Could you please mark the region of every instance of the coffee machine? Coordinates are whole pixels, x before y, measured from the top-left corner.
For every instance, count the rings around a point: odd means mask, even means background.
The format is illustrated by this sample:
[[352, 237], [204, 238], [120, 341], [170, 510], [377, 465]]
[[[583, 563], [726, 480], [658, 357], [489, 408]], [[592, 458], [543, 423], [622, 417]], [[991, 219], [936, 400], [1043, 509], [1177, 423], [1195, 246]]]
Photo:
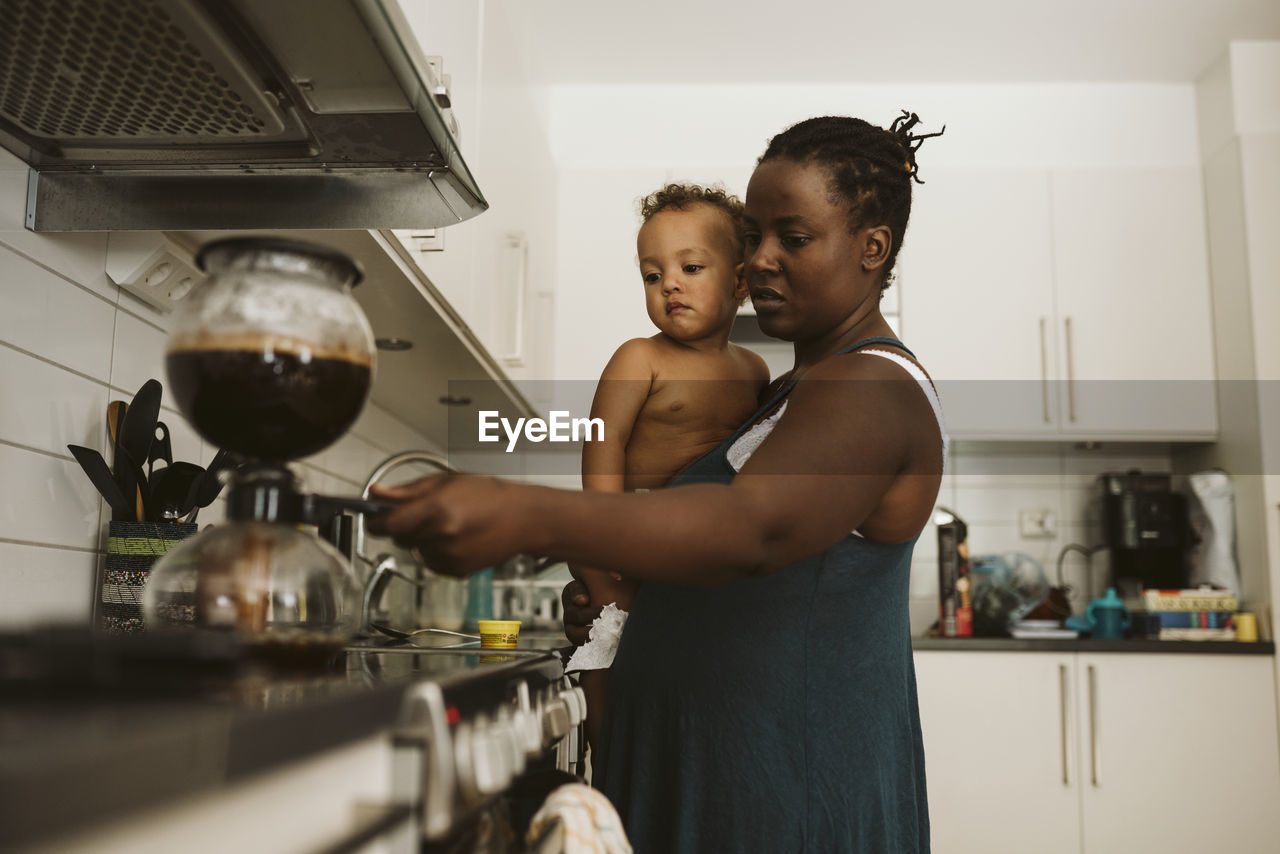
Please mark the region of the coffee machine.
[[228, 486], [227, 523], [209, 528], [167, 553], [152, 569], [144, 595], [144, 618], [149, 632], [208, 631], [232, 633], [260, 658], [291, 663], [322, 663], [334, 657], [358, 630], [364, 613], [361, 581], [340, 551], [308, 530], [311, 525], [328, 525], [344, 511], [369, 514], [385, 511], [387, 504], [361, 499], [303, 493], [286, 463], [317, 453], [339, 439], [358, 417], [373, 383], [375, 345], [372, 330], [350, 291], [363, 275], [354, 261], [323, 246], [278, 238], [244, 237], [216, 241], [201, 248], [196, 263], [210, 275], [173, 319], [165, 358], [176, 404], [203, 439], [244, 459]]
[[1110, 551], [1111, 585], [1126, 595], [1136, 595], [1140, 589], [1181, 589], [1188, 585], [1187, 559], [1190, 531], [1186, 497], [1172, 490], [1172, 475], [1131, 470], [1127, 472], [1107, 472], [1098, 477], [1095, 504], [1103, 542]]

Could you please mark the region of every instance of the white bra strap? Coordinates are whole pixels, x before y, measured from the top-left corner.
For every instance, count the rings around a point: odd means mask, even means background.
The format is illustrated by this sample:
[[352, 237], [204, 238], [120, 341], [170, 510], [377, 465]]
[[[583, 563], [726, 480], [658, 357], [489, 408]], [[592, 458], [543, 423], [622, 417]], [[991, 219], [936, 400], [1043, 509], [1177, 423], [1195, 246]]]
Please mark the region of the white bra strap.
[[855, 351], [860, 354], [876, 355], [890, 360], [900, 365], [916, 380], [925, 394], [938, 423], [943, 443], [944, 466], [948, 453], [949, 439], [942, 413], [940, 400], [933, 384], [921, 368], [914, 362], [902, 355], [891, 351], [876, 349], [864, 349]]

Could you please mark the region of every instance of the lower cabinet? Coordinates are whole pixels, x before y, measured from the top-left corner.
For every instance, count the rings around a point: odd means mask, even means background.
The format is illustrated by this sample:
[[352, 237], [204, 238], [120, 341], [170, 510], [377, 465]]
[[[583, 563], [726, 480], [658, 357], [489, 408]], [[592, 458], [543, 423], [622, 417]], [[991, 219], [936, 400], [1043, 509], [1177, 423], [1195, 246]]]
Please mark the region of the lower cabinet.
[[927, 768], [933, 849], [936, 854], [1023, 852], [1101, 854], [1201, 852], [1226, 846], [1238, 854], [1280, 851], [1280, 770], [1273, 661], [1267, 656], [1214, 654], [1119, 654], [926, 651], [915, 655]]

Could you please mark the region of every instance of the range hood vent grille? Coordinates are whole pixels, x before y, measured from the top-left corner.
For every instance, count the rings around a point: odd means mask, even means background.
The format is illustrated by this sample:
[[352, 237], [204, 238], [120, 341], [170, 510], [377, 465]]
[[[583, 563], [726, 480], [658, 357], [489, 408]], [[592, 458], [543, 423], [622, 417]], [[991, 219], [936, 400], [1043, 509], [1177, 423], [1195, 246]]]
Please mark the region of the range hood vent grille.
[[191, 6], [176, 6], [168, 12], [149, 0], [57, 0], [46, 3], [0, 3], [0, 115], [36, 138], [83, 144], [98, 141], [127, 139], [151, 142], [200, 143], [217, 139], [259, 137], [282, 126], [243, 68], [230, 67], [225, 52], [211, 51], [207, 38], [210, 28], [180, 19], [181, 12], [195, 13]]
[[396, 0], [0, 0], [0, 145], [30, 166], [25, 224], [31, 231], [137, 231], [433, 228], [451, 225], [484, 211], [488, 206], [460, 153], [446, 92], [417, 46]]

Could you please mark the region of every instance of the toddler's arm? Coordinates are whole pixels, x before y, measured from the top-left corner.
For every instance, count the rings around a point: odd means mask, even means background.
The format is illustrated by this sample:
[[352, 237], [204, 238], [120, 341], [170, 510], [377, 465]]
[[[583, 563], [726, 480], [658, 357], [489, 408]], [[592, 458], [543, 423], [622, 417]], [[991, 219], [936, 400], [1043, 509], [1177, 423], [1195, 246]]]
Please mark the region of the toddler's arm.
[[[634, 339], [623, 344], [615, 353], [601, 375], [593, 402], [591, 418], [601, 418], [604, 424], [603, 441], [584, 443], [582, 462], [582, 484], [584, 490], [620, 492], [625, 490], [627, 446], [637, 419], [649, 395], [654, 375], [649, 354], [649, 342], [643, 339]], [[572, 572], [587, 586], [591, 606], [603, 606], [613, 602], [623, 611], [630, 610], [637, 584], [604, 570], [575, 566]], [[586, 732], [589, 744], [594, 748], [597, 743], [604, 710], [609, 670], [581, 671], [579, 678], [588, 706]]]

